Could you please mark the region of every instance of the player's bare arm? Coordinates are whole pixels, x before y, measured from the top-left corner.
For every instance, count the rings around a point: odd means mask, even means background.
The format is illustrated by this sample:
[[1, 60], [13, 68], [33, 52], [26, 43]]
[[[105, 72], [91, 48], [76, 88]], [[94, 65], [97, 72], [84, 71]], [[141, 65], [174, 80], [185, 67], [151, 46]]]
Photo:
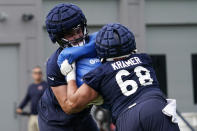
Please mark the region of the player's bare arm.
[[74, 80], [70, 80], [69, 82], [68, 80], [67, 91], [67, 99], [64, 105], [66, 105], [63, 108], [64, 111], [69, 114], [76, 113], [81, 111], [85, 108], [87, 107], [88, 103], [89, 103], [94, 100], [98, 97], [98, 93], [93, 89], [86, 84], [84, 84], [79, 88], [77, 88], [76, 81]]
[[63, 110], [64, 110], [66, 99], [67, 101], [67, 85], [62, 85], [55, 87], [51, 87], [54, 94], [58, 102]]

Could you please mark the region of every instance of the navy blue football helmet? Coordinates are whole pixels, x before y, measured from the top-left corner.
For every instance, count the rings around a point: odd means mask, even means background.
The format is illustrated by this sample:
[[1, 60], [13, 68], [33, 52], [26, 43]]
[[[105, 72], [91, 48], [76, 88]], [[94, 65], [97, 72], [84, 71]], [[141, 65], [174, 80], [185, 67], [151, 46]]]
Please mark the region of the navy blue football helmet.
[[112, 58], [126, 55], [130, 54], [136, 50], [136, 46], [134, 34], [127, 28], [124, 26], [118, 23], [111, 23], [113, 24], [108, 24], [103, 27], [98, 33], [96, 37], [96, 49], [98, 57], [106, 59], [107, 58]]
[[[87, 37], [88, 33], [86, 28], [87, 24], [87, 22], [86, 18], [81, 9], [77, 6], [73, 4], [69, 3], [65, 4], [66, 3], [62, 3], [57, 5], [52, 9], [51, 9], [46, 17], [46, 22], [45, 20], [46, 26], [47, 31], [49, 35], [49, 36], [53, 43], [55, 43], [57, 42], [60, 46], [65, 47], [73, 45], [71, 44], [72, 42], [76, 43], [83, 40]], [[83, 37], [73, 40], [75, 41], [71, 41], [64, 39], [63, 40], [64, 35], [73, 30], [77, 32], [79, 28], [82, 28], [83, 33]]]

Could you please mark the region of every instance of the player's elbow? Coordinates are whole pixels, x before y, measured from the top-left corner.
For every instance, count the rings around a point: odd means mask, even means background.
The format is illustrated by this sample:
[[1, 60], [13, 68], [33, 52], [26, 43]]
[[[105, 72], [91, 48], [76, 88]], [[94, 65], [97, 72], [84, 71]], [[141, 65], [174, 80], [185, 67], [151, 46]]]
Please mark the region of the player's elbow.
[[76, 111], [78, 107], [79, 106], [75, 103], [71, 102], [66, 102], [66, 105], [65, 103], [63, 107], [62, 107], [64, 112], [68, 114], [72, 114], [77, 112]]
[[72, 114], [72, 108], [67, 106], [63, 106], [62, 109], [66, 114]]
[[63, 110], [65, 113], [70, 115], [71, 113], [72, 115], [72, 110], [71, 109], [63, 108]]

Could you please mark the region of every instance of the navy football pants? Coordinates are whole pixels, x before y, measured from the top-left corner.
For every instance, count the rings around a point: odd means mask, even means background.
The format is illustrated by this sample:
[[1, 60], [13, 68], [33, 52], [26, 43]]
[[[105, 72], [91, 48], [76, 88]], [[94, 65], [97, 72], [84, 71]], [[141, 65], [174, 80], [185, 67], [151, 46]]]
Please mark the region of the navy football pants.
[[39, 117], [38, 116], [39, 127], [40, 131], [98, 131], [98, 128], [95, 122], [90, 114], [88, 115], [86, 115], [83, 119], [73, 120], [73, 123], [70, 124], [66, 126], [56, 125], [50, 125], [48, 124]]
[[171, 122], [171, 118], [167, 116], [162, 113], [162, 109], [166, 106], [166, 101], [162, 99], [155, 98], [151, 98], [151, 99], [146, 100], [143, 102], [138, 103], [133, 107], [129, 109], [128, 109], [122, 113], [121, 113], [116, 122], [116, 125], [117, 131], [179, 131], [179, 129], [178, 124], [175, 124]]

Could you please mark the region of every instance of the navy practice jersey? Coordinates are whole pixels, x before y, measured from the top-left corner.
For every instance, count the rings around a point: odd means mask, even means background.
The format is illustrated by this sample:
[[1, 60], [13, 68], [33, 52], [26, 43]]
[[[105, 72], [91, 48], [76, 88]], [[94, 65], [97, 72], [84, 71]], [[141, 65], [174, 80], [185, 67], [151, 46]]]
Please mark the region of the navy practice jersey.
[[56, 52], [53, 54], [52, 55], [48, 60], [47, 63], [47, 79], [49, 86], [54, 87], [62, 85], [66, 85], [67, 83], [65, 79], [65, 76], [63, 75], [62, 74], [59, 67], [57, 63], [57, 60], [59, 55], [63, 49], [61, 48], [62, 47], [58, 48]]
[[89, 108], [79, 113], [78, 113], [71, 115], [66, 114], [61, 108], [51, 88], [51, 87], [55, 87], [54, 88], [61, 85], [67, 85], [64, 74], [63, 76], [57, 63], [57, 61], [58, 57], [62, 50], [62, 48], [58, 48], [51, 56], [48, 60], [47, 63], [47, 80], [50, 88], [47, 88], [44, 93], [39, 103], [39, 116], [48, 123], [50, 124], [65, 125], [70, 123], [71, 121], [72, 120], [77, 117], [79, 118], [85, 115], [89, 114], [90, 110]]
[[48, 84], [44, 81], [38, 84], [33, 83], [29, 85], [26, 96], [25, 97], [19, 107], [19, 108], [23, 109], [28, 103], [29, 101], [31, 104], [31, 108], [30, 106], [31, 112], [31, 114], [36, 115], [38, 114], [37, 108], [38, 102], [40, 99], [40, 98], [45, 90], [48, 86]]
[[102, 95], [106, 104], [109, 105], [112, 115], [113, 120], [115, 121], [120, 113], [137, 101], [140, 96], [146, 92], [150, 92], [156, 90], [160, 93], [158, 81], [157, 81], [155, 72], [152, 67], [151, 64], [151, 59], [148, 55], [144, 54], [132, 54], [131, 56], [122, 60], [107, 62], [103, 64], [99, 67], [85, 75], [84, 78], [84, 82], [87, 84]]

